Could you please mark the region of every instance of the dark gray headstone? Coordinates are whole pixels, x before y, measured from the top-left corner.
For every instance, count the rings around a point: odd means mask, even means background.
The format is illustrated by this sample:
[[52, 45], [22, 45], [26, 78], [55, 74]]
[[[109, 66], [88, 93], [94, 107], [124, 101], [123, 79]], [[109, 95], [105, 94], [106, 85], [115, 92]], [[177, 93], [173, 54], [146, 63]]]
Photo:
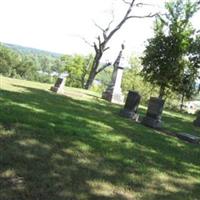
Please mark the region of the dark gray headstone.
[[124, 109], [120, 111], [120, 115], [124, 117], [135, 119], [137, 120], [139, 116], [138, 113], [138, 108], [140, 101], [141, 97], [138, 92], [134, 91], [129, 91], [125, 104]]
[[163, 100], [155, 97], [151, 97], [149, 101], [148, 108], [146, 115], [143, 119], [142, 122], [143, 124], [153, 128], [159, 128], [161, 127], [161, 123], [162, 113], [164, 106], [164, 100]]
[[198, 111], [197, 116], [193, 123], [195, 126], [200, 127], [200, 111], [199, 113]]
[[57, 93], [63, 93], [63, 91], [66, 79], [64, 78], [57, 78], [56, 83], [55, 82], [54, 86], [52, 86], [50, 90]]
[[62, 83], [64, 79], [60, 78], [59, 77], [56, 81], [55, 85], [53, 86], [56, 87], [60, 87], [60, 86]]

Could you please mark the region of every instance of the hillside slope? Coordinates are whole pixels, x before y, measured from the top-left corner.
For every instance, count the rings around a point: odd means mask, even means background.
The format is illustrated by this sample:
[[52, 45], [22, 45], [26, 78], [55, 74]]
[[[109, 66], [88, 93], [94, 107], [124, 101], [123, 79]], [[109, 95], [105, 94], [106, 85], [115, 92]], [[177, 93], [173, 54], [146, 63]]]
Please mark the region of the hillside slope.
[[49, 56], [57, 58], [61, 56], [62, 54], [57, 53], [53, 52], [51, 52], [47, 51], [34, 48], [29, 47], [25, 47], [20, 45], [5, 43], [3, 43], [3, 45], [13, 50], [23, 54], [28, 54], [28, 55], [30, 54], [36, 56], [40, 55], [45, 56]]
[[[0, 195], [0, 199], [13, 200], [46, 200], [65, 200], [69, 199], [78, 200], [166, 200], [198, 200], [200, 195], [200, 150], [199, 146], [186, 143], [173, 137], [167, 136], [126, 119], [121, 118], [118, 114], [121, 107], [101, 100], [95, 93], [83, 90], [65, 87], [65, 95], [57, 95], [49, 91], [51, 85], [0, 77]], [[186, 124], [191, 124], [192, 118], [169, 112], [164, 115], [166, 126], [174, 125], [177, 130], [182, 131]]]

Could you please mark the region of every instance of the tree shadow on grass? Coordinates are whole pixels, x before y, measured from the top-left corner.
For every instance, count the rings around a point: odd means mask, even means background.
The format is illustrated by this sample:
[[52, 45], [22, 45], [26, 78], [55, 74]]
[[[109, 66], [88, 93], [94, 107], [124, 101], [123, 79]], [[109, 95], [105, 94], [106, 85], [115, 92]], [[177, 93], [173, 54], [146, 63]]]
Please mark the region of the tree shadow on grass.
[[[78, 100], [64, 96], [58, 95], [45, 91], [27, 87], [23, 87], [26, 91], [22, 93], [5, 91], [1, 90], [0, 122], [5, 127], [2, 129], [0, 149], [1, 154], [0, 159], [0, 168], [1, 172], [0, 179], [0, 199], [21, 199], [47, 199], [51, 200], [62, 199], [123, 199], [121, 200], [138, 198], [139, 199], [159, 199], [167, 195], [171, 199], [183, 198], [187, 190], [189, 199], [200, 195], [200, 191], [196, 189], [196, 179], [200, 178], [199, 169], [200, 164], [199, 155], [200, 151], [198, 147], [182, 142], [170, 137], [158, 134], [152, 130], [118, 116], [119, 108], [103, 101], [102, 102]], [[169, 186], [179, 188], [178, 192], [169, 190]], [[155, 191], [160, 194], [156, 195]]]

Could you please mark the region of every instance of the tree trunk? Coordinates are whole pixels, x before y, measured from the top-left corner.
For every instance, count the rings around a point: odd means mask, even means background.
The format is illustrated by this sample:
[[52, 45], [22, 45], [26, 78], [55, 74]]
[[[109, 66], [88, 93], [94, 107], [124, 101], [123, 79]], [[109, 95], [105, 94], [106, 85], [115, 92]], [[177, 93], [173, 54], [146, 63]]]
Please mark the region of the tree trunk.
[[102, 57], [102, 54], [98, 53], [100, 54], [96, 54], [96, 55], [93, 62], [91, 71], [90, 72], [88, 79], [85, 86], [85, 89], [88, 89], [86, 90], [90, 89], [95, 78], [97, 69], [99, 65], [101, 57]]
[[164, 99], [163, 98], [165, 94], [165, 86], [161, 85], [160, 87], [159, 96], [160, 99]]
[[183, 110], [183, 106], [185, 95], [183, 93], [182, 95], [180, 108], [180, 112], [181, 111]]
[[90, 73], [90, 74], [85, 86], [85, 89], [88, 89], [86, 90], [90, 89], [95, 78], [96, 74], [94, 70], [93, 69]]
[[[97, 26], [102, 32], [102, 37], [98, 36], [97, 38], [98, 42], [94, 42], [94, 44], [93, 46], [95, 50], [95, 56], [91, 71], [90, 72], [89, 77], [86, 83], [85, 88], [85, 89], [89, 89], [91, 87], [96, 75], [101, 71], [101, 69], [98, 73], [97, 69], [99, 65], [100, 61], [101, 58], [104, 52], [110, 48], [108, 47], [106, 47], [111, 38], [115, 35], [115, 33], [119, 31], [121, 28], [126, 22], [128, 20], [132, 18], [150, 18], [155, 16], [157, 14], [149, 14], [144, 16], [140, 16], [132, 15], [131, 14], [134, 4], [136, 0], [133, 0], [129, 1], [123, 0], [124, 3], [128, 5], [128, 7], [125, 13], [125, 14], [119, 23], [111, 30], [110, 29], [110, 25], [112, 24], [113, 20], [111, 21], [105, 29], [97, 25]], [[141, 3], [140, 3], [140, 5], [145, 5]], [[102, 40], [103, 37], [103, 42]]]
[[[91, 71], [90, 72], [89, 77], [85, 86], [85, 89], [89, 89], [91, 87], [96, 75], [97, 75], [98, 72], [97, 71], [98, 65], [99, 67], [100, 60], [103, 54], [109, 47], [106, 47], [107, 44], [114, 35], [125, 23], [128, 19], [135, 18], [140, 18], [151, 17], [156, 16], [150, 14], [146, 16], [131, 16], [130, 14], [134, 5], [135, 1], [136, 0], [132, 0], [129, 2], [124, 1], [124, 3], [128, 4], [129, 5], [127, 10], [121, 21], [111, 30], [110, 31], [110, 26], [112, 22], [112, 21], [110, 22], [108, 26], [104, 29], [99, 26], [97, 26], [101, 29], [103, 37], [97, 36], [98, 42], [99, 43], [94, 42], [95, 56]], [[102, 42], [102, 37], [103, 39], [103, 41]]]
[[81, 78], [81, 88], [84, 88], [85, 80], [85, 73]]

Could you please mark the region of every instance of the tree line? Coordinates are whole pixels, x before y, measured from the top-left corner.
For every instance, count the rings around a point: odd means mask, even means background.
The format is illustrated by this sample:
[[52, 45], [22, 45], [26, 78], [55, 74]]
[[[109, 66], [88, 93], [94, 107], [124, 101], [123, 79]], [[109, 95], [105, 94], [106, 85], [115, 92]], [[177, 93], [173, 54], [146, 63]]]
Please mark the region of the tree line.
[[23, 79], [42, 82], [49, 83], [53, 83], [58, 76], [63, 73], [68, 71], [69, 76], [67, 82], [68, 85], [72, 87], [84, 87], [88, 72], [90, 70], [92, 55], [85, 56], [76, 54], [74, 55], [56, 55], [38, 50], [9, 44], [10, 45], [0, 43], [0, 74], [7, 77]]
[[24, 79], [29, 80], [31, 80], [43, 82], [51, 82], [53, 81], [50, 75], [54, 71], [59, 73], [61, 64], [60, 66], [59, 60], [55, 57], [40, 52], [36, 54], [36, 53], [27, 52], [23, 51], [17, 47], [13, 45], [13, 46], [1, 43], [0, 44], [0, 74], [1, 74], [8, 77]]
[[[6, 76], [44, 82], [54, 82], [54, 77], [66, 71], [68, 75], [66, 84], [69, 86], [83, 88], [91, 88], [99, 92], [103, 91], [110, 80], [112, 69], [112, 63], [102, 63], [101, 58], [106, 51], [109, 50], [108, 44], [110, 40], [123, 25], [128, 20], [134, 18], [155, 17], [154, 28], [154, 34], [152, 38], [148, 39], [143, 55], [139, 57], [133, 55], [130, 59], [129, 66], [125, 71], [122, 84], [122, 88], [125, 93], [128, 90], [137, 90], [142, 93], [144, 102], [151, 96], [158, 96], [161, 98], [177, 100], [182, 99], [182, 104], [185, 99], [190, 99], [198, 92], [198, 88], [195, 82], [199, 78], [200, 58], [200, 36], [198, 31], [194, 29], [191, 23], [191, 19], [199, 9], [199, 1], [177, 0], [166, 3], [166, 13], [161, 15], [157, 14], [149, 14], [142, 16], [136, 16], [132, 14], [134, 7], [142, 7], [146, 4], [137, 4], [133, 1], [122, 1], [128, 6], [125, 14], [117, 26], [111, 27], [112, 21], [104, 28], [97, 26], [102, 31], [102, 35], [97, 37], [97, 41], [92, 45], [95, 53], [85, 56], [77, 54], [73, 55], [62, 55], [58, 57], [40, 54], [36, 55], [30, 53], [26, 54], [12, 50], [0, 43], [0, 73]], [[93, 84], [93, 80], [97, 80], [97, 84]]]
[[[15, 45], [6, 45], [0, 42], [0, 74], [7, 77], [23, 79], [29, 80], [49, 83], [53, 83], [57, 77], [63, 73], [68, 72], [68, 77], [66, 83], [67, 86], [73, 87], [84, 88], [90, 72], [92, 64], [93, 56], [92, 54], [88, 55], [82, 55], [78, 54], [70, 55], [56, 55], [56, 56], [37, 50], [30, 50], [24, 47], [20, 47]], [[104, 83], [103, 79], [106, 79], [101, 75], [105, 73], [103, 71], [99, 77], [97, 78]], [[107, 84], [109, 80], [109, 75], [106, 82]], [[110, 72], [111, 74], [111, 69], [109, 69]]]

